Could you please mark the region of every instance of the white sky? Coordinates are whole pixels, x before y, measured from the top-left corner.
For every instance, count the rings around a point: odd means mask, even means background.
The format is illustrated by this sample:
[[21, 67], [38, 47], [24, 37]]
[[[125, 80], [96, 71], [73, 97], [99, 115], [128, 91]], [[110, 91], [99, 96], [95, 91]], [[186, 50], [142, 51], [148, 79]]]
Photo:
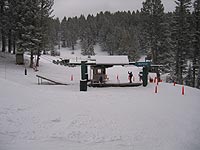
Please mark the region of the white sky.
[[[131, 12], [134, 10], [140, 10], [142, 6], [142, 2], [145, 0], [54, 0], [54, 4], [53, 8], [54, 10], [53, 14], [61, 19], [65, 16], [68, 17], [81, 16], [79, 15], [83, 14], [86, 16], [89, 14], [93, 14], [95, 15], [101, 11], [108, 11], [112, 12], [121, 11], [126, 11], [130, 10]], [[175, 5], [174, 0], [162, 0], [163, 3], [165, 8], [165, 11], [173, 11], [175, 7]]]

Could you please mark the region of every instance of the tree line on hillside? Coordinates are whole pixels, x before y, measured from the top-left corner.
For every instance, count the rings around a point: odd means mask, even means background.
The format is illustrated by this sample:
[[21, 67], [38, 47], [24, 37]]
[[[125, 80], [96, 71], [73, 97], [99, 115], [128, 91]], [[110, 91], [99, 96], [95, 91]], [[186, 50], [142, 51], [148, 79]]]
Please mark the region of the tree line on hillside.
[[151, 59], [153, 64], [161, 64], [165, 65], [165, 71], [171, 72], [172, 80], [182, 84], [184, 83], [190, 86], [199, 86], [200, 74], [200, 0], [195, 0], [194, 4], [189, 0], [175, 0], [176, 8], [174, 12], [165, 13], [163, 4], [162, 4], [161, 0], [145, 0], [141, 11], [111, 13], [107, 11], [98, 13], [96, 16], [90, 15], [86, 17], [82, 15], [79, 17], [67, 18], [65, 16], [61, 22], [60, 29], [62, 45], [64, 47], [70, 47], [73, 49], [77, 41], [80, 40], [83, 55], [95, 55], [93, 46], [98, 42], [103, 50], [106, 51], [111, 55], [128, 55], [131, 61], [135, 61], [143, 54], [147, 54], [148, 58]]
[[[33, 0], [31, 5], [28, 0], [23, 0], [23, 2], [14, 2], [10, 0], [5, 0], [0, 2], [0, 22], [2, 51], [6, 51], [6, 43], [9, 52], [17, 50], [17, 52], [23, 51], [37, 52], [39, 57], [41, 51], [54, 51], [55, 46], [69, 47], [73, 50], [78, 41], [80, 43], [83, 55], [95, 55], [94, 49], [94, 45], [98, 43], [104, 51], [106, 51], [111, 55], [128, 55], [131, 62], [132, 61], [136, 61], [142, 55], [147, 55], [148, 59], [152, 60], [152, 64], [163, 64], [166, 72], [170, 72], [173, 80], [181, 84], [186, 84], [193, 87], [200, 87], [200, 0], [195, 0], [192, 4], [191, 0], [175, 0], [176, 7], [174, 12], [164, 13], [164, 7], [161, 0], [144, 0], [142, 10], [118, 12], [112, 13], [108, 11], [99, 13], [95, 16], [92, 15], [76, 17], [64, 17], [60, 22], [58, 18], [54, 19], [50, 17], [53, 3], [51, 0]], [[44, 7], [45, 11], [42, 8], [41, 3], [44, 2], [49, 7]], [[20, 7], [23, 5], [27, 7]]]

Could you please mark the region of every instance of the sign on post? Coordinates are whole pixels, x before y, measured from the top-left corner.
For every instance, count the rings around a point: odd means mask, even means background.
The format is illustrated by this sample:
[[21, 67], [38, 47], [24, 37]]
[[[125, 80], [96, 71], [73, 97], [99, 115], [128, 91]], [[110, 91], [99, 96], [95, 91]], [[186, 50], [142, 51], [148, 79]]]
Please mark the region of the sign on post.
[[135, 66], [140, 67], [144, 67], [145, 66], [150, 67], [150, 62], [135, 62]]

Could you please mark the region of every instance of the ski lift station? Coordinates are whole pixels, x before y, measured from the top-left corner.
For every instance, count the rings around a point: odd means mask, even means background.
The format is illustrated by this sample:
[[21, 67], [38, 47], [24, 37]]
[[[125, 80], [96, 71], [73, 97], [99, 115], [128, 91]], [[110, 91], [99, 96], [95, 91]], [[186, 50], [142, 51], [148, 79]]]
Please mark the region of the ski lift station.
[[[81, 67], [80, 91], [87, 91], [87, 86], [96, 87], [130, 87], [144, 85], [142, 86], [147, 86], [148, 82], [148, 74], [149, 70], [155, 65], [152, 65], [150, 61], [138, 62], [129, 62], [128, 56], [124, 56], [123, 55], [119, 56], [92, 56], [87, 59], [79, 61], [75, 60], [77, 61], [72, 62], [71, 60], [63, 59], [59, 62], [57, 60], [56, 64], [60, 63], [61, 64], [63, 65], [74, 66], [80, 65]], [[141, 78], [141, 81], [136, 82], [138, 81], [132, 82], [132, 80], [131, 79], [129, 83], [127, 78], [126, 77], [126, 82], [121, 82], [118, 79], [118, 75], [116, 75], [116, 79], [120, 82], [113, 82], [109, 80], [108, 73], [109, 68], [116, 66], [126, 66], [124, 67], [130, 66], [134, 66], [141, 67], [141, 70], [139, 74]], [[42, 79], [46, 80], [48, 79], [41, 76], [37, 76], [38, 78], [38, 84], [39, 82], [40, 84], [39, 79], [43, 80]], [[128, 70], [127, 72], [127, 77], [128, 75]], [[53, 81], [49, 80], [47, 80], [51, 82]]]
[[[150, 65], [150, 62], [129, 62], [128, 56], [92, 56], [90, 60], [81, 62], [81, 73], [80, 90], [83, 91], [87, 91], [87, 85], [94, 87], [122, 87], [139, 86], [143, 84], [143, 86], [146, 86], [148, 81], [147, 82], [148, 74], [148, 69]], [[129, 65], [135, 65], [141, 67], [143, 67], [143, 72], [142, 79], [143, 83], [139, 82], [129, 83], [130, 82], [123, 83], [117, 82], [119, 83], [111, 83], [106, 81], [108, 80], [107, 73], [107, 69], [114, 66], [127, 66]], [[89, 73], [90, 75], [90, 79], [89, 79], [88, 75]], [[90, 69], [88, 69], [88, 66], [90, 66]], [[88, 74], [88, 70], [90, 70], [90, 71]]]

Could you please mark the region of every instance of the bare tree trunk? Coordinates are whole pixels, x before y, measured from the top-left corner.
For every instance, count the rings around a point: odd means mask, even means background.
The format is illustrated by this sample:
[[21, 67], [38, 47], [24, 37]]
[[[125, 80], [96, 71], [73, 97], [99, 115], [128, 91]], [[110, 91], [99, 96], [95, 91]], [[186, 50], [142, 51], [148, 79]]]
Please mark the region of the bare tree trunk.
[[198, 73], [197, 82], [197, 86], [196, 86], [199, 90], [200, 88], [200, 67], [199, 65]]
[[176, 61], [175, 59], [176, 65], [175, 72], [176, 78], [176, 82], [180, 84], [180, 62], [179, 53], [179, 49], [176, 54]]
[[33, 50], [31, 50], [30, 65], [30, 68], [33, 68], [33, 63], [34, 65], [33, 58], [34, 60], [33, 54]]
[[12, 49], [12, 32], [10, 28], [8, 35], [8, 52], [11, 53]]
[[75, 50], [74, 43], [72, 41], [72, 50]]
[[13, 54], [17, 53], [16, 52], [16, 38], [14, 34], [13, 41]]
[[193, 73], [192, 78], [192, 87], [195, 87], [196, 73], [196, 58], [194, 58], [193, 61], [193, 66], [192, 75]]
[[6, 50], [6, 41], [5, 32], [2, 30], [4, 29], [1, 30], [2, 36], [2, 52], [5, 52]]
[[182, 61], [182, 56], [180, 56], [179, 61], [179, 71], [178, 78], [179, 84], [183, 84], [183, 75], [182, 77], [183, 73], [183, 61], [182, 63], [183, 59]]

